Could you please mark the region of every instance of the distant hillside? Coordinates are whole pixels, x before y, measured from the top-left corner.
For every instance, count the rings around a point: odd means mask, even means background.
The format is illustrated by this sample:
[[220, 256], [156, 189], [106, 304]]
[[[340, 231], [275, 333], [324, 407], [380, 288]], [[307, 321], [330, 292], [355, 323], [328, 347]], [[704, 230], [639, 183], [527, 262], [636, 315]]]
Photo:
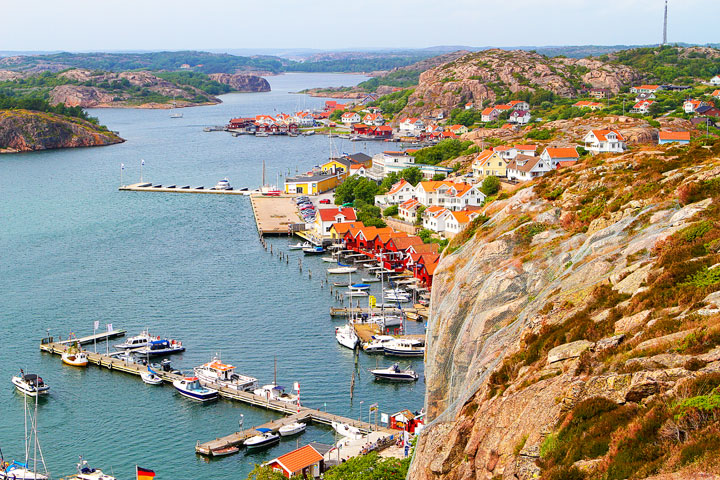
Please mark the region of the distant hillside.
[[603, 61], [630, 66], [644, 74], [647, 81], [655, 81], [661, 83], [691, 84], [699, 79], [706, 81], [720, 72], [720, 50], [712, 47], [686, 47], [664, 46], [663, 47], [641, 48], [626, 50], [599, 57]]

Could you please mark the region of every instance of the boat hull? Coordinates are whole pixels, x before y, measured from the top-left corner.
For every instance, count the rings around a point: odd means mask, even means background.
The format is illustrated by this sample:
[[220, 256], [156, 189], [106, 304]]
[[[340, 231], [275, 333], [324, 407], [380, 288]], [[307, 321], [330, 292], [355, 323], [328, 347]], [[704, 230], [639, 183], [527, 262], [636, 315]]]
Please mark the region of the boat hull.
[[385, 346], [384, 351], [385, 355], [395, 356], [402, 357], [424, 357], [424, 350], [413, 350], [397, 349], [390, 347]]
[[[44, 385], [41, 387], [34, 387], [27, 384], [17, 377], [13, 377], [12, 382], [17, 390], [25, 395], [34, 397], [39, 396], [48, 395], [50, 386]], [[0, 476], [2, 473], [0, 471]]]
[[417, 381], [419, 377], [417, 374], [396, 374], [380, 372], [370, 371], [375, 377], [375, 379], [380, 381], [401, 382], [410, 382]]
[[[287, 437], [299, 434], [306, 430], [306, 424], [299, 424], [296, 426], [291, 425], [285, 426], [280, 428], [278, 432], [281, 437]], [[293, 427], [295, 428], [288, 428]]]
[[280, 435], [274, 435], [263, 440], [255, 443], [249, 443], [251, 444], [246, 443], [244, 444], [248, 451], [255, 451], [264, 449], [272, 446], [280, 442]]
[[83, 367], [87, 366], [88, 361], [86, 356], [81, 356], [62, 354], [62, 362], [70, 366]]
[[218, 396], [217, 392], [207, 393], [198, 393], [180, 389], [176, 387], [179, 393], [184, 396], [191, 399], [203, 402], [207, 402], [217, 400]]

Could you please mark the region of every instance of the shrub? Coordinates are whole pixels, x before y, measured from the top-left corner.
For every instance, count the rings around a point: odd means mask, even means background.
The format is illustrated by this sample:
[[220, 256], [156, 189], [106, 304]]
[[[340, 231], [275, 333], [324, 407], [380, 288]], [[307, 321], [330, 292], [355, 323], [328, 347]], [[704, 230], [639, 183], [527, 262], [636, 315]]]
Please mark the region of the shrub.
[[481, 190], [485, 195], [490, 196], [496, 194], [500, 189], [500, 182], [498, 178], [494, 176], [487, 176], [483, 181], [481, 186]]
[[387, 217], [399, 214], [398, 213], [399, 209], [398, 205], [392, 205], [383, 210], [383, 214], [386, 218]]

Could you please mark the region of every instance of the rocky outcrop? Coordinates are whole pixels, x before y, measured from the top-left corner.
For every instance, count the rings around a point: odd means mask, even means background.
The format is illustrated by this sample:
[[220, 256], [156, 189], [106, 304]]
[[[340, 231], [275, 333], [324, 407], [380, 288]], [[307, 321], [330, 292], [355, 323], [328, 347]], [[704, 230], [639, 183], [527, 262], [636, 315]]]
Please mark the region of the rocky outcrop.
[[220, 83], [228, 85], [234, 90], [240, 92], [268, 92], [272, 90], [269, 83], [266, 79], [255, 75], [237, 74], [215, 73], [208, 75], [211, 79]]
[[[426, 354], [426, 412], [429, 423], [419, 439], [408, 478], [415, 480], [527, 480], [541, 476], [541, 445], [578, 403], [598, 396], [620, 405], [651, 405], [653, 401], [671, 403], [687, 382], [698, 376], [720, 371], [720, 348], [698, 354], [675, 354], [703, 333], [717, 331], [720, 314], [711, 312], [704, 318], [695, 312], [720, 304], [720, 297], [713, 292], [679, 309], [671, 297], [666, 305], [644, 296], [664, 272], [657, 264], [659, 251], [670, 237], [703, 219], [698, 215], [717, 215], [717, 200], [708, 199], [682, 206], [670, 192], [682, 191], [686, 182], [702, 181], [720, 173], [720, 142], [706, 161], [684, 162], [651, 180], [638, 173], [648, 156], [628, 154], [577, 167], [519, 191], [507, 200], [496, 201], [484, 210], [489, 219], [468, 242], [444, 257], [434, 275]], [[617, 207], [592, 221], [593, 229], [573, 225], [576, 206], [593, 200], [596, 191], [608, 191], [607, 203], [618, 197]], [[577, 463], [593, 479], [600, 478], [612, 459], [600, 456]], [[654, 196], [645, 197], [637, 192], [656, 180], [667, 186]], [[550, 192], [558, 187], [564, 192], [559, 201], [549, 202], [538, 191]], [[650, 473], [670, 472], [682, 464], [667, 462]], [[589, 310], [614, 294], [616, 299], [610, 307]], [[619, 431], [613, 442], [621, 441], [623, 433]], [[662, 150], [653, 154], [668, 158]], [[608, 456], [618, 453], [611, 447]]]
[[87, 121], [71, 117], [49, 113], [23, 110], [0, 110], [0, 153], [11, 153], [63, 148], [98, 146], [109, 145], [125, 141], [115, 134]]
[[113, 94], [107, 93], [98, 88], [85, 86], [73, 85], [62, 85], [53, 88], [50, 94], [50, 100], [52, 104], [63, 104], [70, 107], [76, 107], [89, 108], [103, 106], [110, 106], [117, 99], [119, 100], [123, 97], [117, 97]]

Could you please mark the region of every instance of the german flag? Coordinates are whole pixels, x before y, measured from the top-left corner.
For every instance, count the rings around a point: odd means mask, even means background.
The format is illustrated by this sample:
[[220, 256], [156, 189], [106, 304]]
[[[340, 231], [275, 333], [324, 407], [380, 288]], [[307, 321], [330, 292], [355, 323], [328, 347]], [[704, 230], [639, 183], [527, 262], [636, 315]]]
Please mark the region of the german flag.
[[155, 472], [153, 470], [142, 468], [136, 465], [136, 470], [137, 480], [153, 480], [155, 476]]

